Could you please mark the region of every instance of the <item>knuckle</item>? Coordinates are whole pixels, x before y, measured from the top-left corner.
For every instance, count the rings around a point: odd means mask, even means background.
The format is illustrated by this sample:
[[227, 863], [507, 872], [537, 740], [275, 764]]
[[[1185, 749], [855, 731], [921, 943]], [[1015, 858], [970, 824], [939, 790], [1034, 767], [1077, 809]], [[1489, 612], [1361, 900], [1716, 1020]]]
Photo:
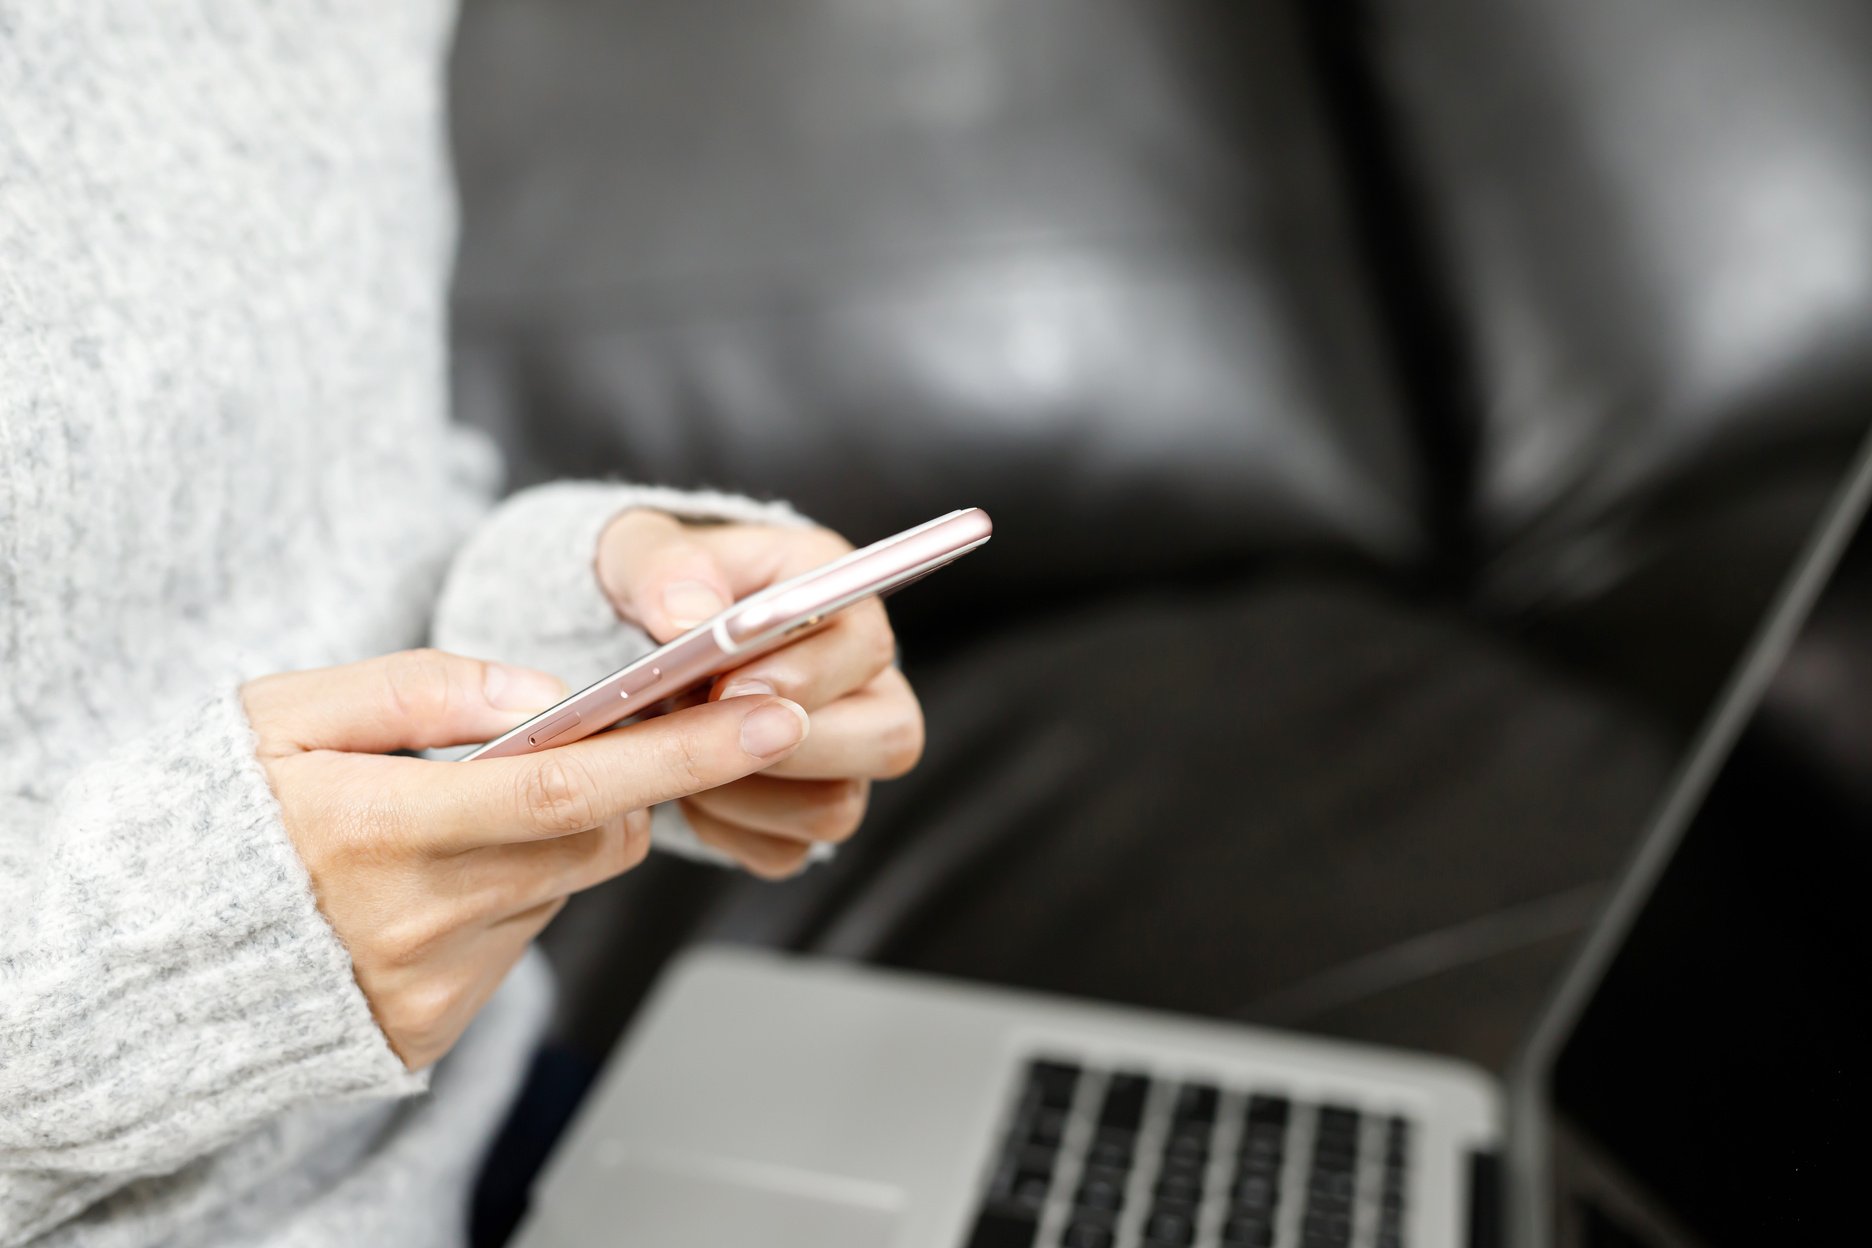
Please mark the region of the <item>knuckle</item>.
[[761, 850], [748, 853], [743, 859], [745, 868], [759, 878], [772, 882], [782, 881], [798, 875], [807, 863], [809, 851], [807, 846], [765, 838]]
[[691, 793], [702, 791], [715, 786], [709, 775], [704, 747], [698, 733], [690, 726], [685, 725], [684, 730], [667, 734], [661, 760], [666, 775], [686, 792]]
[[880, 742], [880, 779], [895, 779], [913, 770], [921, 760], [926, 744], [924, 721], [920, 711], [893, 723], [883, 730]]
[[619, 873], [633, 869], [645, 861], [652, 849], [651, 816], [647, 809], [630, 811], [623, 819], [619, 854], [623, 863]]
[[874, 617], [864, 630], [865, 657], [873, 672], [880, 672], [892, 665], [896, 660], [897, 640], [881, 605], [873, 603], [875, 610]]
[[383, 668], [389, 704], [396, 714], [403, 720], [422, 720], [436, 718], [446, 714], [452, 701], [454, 664], [450, 657], [431, 647], [399, 652], [386, 657]]
[[302, 755], [274, 763], [283, 818], [300, 856], [316, 883], [340, 875], [369, 874], [373, 876], [398, 868], [411, 858], [411, 847], [418, 842], [409, 816], [395, 796], [367, 775], [334, 774], [326, 759]]
[[836, 531], [821, 527], [816, 527], [806, 531], [804, 542], [810, 552], [822, 555], [828, 559], [852, 552], [855, 548], [852, 543]]
[[855, 834], [862, 822], [868, 803], [868, 786], [861, 780], [834, 781], [825, 799], [814, 812], [809, 830], [814, 839], [834, 843], [842, 843]]
[[644, 507], [632, 507], [615, 517], [600, 536], [600, 568], [612, 587], [621, 591], [628, 590], [632, 581], [662, 556], [663, 549], [682, 532], [681, 523], [669, 514]]
[[667, 538], [681, 533], [682, 525], [674, 515], [649, 507], [635, 506], [622, 511], [612, 522], [608, 529], [622, 540], [634, 544], [657, 538]]
[[280, 673], [258, 677], [243, 684], [238, 691], [243, 711], [260, 742], [259, 754], [264, 760], [288, 752], [274, 748], [274, 740], [277, 735], [277, 721], [281, 707], [289, 702], [287, 687], [291, 678]]
[[446, 1048], [450, 1039], [459, 998], [454, 988], [442, 979], [425, 977], [404, 987], [389, 1001], [379, 1007], [385, 1029], [397, 1042], [397, 1048], [406, 1053], [430, 1053]]
[[527, 825], [552, 835], [566, 835], [590, 828], [598, 823], [597, 808], [584, 767], [548, 753], [523, 772], [519, 782], [518, 811]]
[[427, 913], [405, 914], [380, 926], [372, 941], [372, 961], [395, 970], [406, 971], [419, 967], [429, 960], [438, 946], [455, 925]]
[[640, 864], [648, 850], [647, 830], [639, 846], [633, 832], [633, 819], [629, 816], [619, 816], [589, 834], [591, 839], [581, 856], [582, 860], [576, 874], [578, 884], [574, 891], [600, 884], [627, 872]]
[[522, 913], [539, 904], [550, 891], [532, 871], [508, 871], [486, 884], [478, 900], [478, 909], [484, 919], [501, 919]]
[[566, 894], [549, 899], [527, 912], [538, 929], [542, 930], [556, 918], [569, 903], [570, 895]]

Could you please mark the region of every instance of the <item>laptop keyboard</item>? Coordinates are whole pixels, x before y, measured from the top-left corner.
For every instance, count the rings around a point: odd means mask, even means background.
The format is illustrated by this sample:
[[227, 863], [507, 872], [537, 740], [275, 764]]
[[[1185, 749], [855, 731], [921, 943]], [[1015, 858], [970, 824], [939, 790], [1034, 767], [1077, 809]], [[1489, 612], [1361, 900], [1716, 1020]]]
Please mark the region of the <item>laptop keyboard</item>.
[[1406, 1119], [1342, 1104], [1309, 1102], [1267, 1090], [1233, 1089], [1206, 1082], [1177, 1082], [1134, 1070], [1102, 1071], [1057, 1058], [1030, 1061], [1020, 1082], [978, 1217], [964, 1248], [1404, 1248], [1404, 1205], [1412, 1130]]

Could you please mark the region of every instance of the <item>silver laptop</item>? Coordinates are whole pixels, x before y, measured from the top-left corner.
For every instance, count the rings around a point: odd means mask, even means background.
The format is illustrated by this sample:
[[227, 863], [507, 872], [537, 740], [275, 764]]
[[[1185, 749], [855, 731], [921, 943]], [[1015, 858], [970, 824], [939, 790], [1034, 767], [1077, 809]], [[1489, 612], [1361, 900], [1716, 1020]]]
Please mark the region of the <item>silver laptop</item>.
[[701, 950], [671, 971], [549, 1166], [518, 1239], [520, 1247], [771, 1248], [1615, 1248], [1872, 1243], [1872, 1094], [1872, 945], [1865, 897], [1872, 867], [1872, 605], [1872, 532], [1861, 532], [1872, 468], [1863, 456], [1505, 1086], [1463, 1064], [1404, 1052], [745, 951]]

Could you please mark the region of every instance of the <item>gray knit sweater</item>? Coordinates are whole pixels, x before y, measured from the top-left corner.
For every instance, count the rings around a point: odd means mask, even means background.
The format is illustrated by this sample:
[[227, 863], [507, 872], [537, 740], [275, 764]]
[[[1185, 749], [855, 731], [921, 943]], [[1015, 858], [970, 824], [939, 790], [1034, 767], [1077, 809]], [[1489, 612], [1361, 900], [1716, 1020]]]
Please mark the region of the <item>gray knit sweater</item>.
[[752, 518], [791, 518], [739, 500], [584, 484], [527, 492], [490, 511], [498, 474], [489, 448], [446, 423], [443, 298], [453, 238], [439, 85], [451, 14], [441, 0], [0, 0], [0, 1244], [448, 1244], [461, 1239], [467, 1182], [515, 1089], [550, 993], [538, 959], [523, 963], [455, 1051], [431, 1072], [408, 1074], [384, 1042], [282, 827], [234, 691], [253, 674], [352, 660], [424, 642], [590, 678], [646, 646], [599, 595], [591, 567], [599, 528], [628, 502]]

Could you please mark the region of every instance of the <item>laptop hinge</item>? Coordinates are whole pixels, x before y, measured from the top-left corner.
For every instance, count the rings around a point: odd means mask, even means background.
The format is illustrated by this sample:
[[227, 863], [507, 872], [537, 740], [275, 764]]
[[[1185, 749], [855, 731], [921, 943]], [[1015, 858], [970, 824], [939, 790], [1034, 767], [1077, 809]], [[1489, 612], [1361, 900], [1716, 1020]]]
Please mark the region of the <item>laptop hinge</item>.
[[1497, 1151], [1471, 1151], [1470, 1156], [1469, 1218], [1468, 1248], [1503, 1248], [1503, 1192], [1502, 1157]]

